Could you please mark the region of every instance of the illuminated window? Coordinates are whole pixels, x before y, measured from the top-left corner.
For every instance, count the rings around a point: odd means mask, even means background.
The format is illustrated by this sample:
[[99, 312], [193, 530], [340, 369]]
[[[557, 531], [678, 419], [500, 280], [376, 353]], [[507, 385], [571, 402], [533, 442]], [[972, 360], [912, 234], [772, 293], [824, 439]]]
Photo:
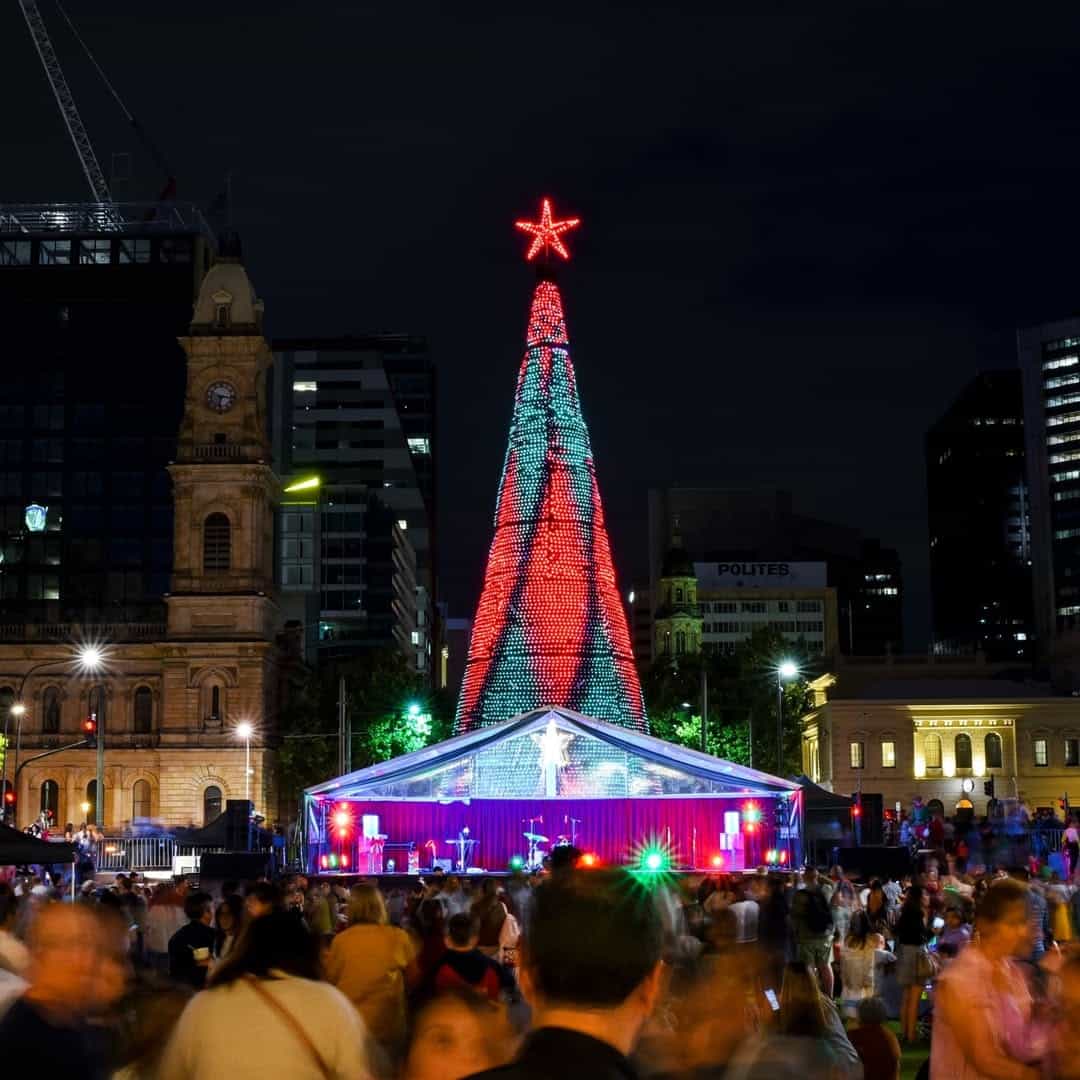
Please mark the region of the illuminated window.
[[984, 740], [985, 762], [987, 768], [1003, 768], [1003, 762], [1002, 741], [1000, 736], [995, 733], [988, 733]]
[[409, 448], [412, 453], [425, 455], [430, 454], [430, 440], [425, 437], [411, 437], [407, 439]]
[[926, 737], [924, 745], [924, 761], [927, 769], [941, 769], [942, 765], [942, 752], [941, 739], [936, 735], [930, 735]]
[[228, 328], [231, 324], [231, 303], [215, 304], [215, 315], [214, 322], [215, 328], [222, 329]]
[[954, 748], [955, 756], [955, 763], [957, 768], [968, 769], [972, 769], [972, 746], [970, 737], [965, 734], [958, 734], [955, 738]]
[[316, 392], [318, 388], [318, 381], [294, 381], [292, 387], [294, 392]]
[[895, 749], [895, 742], [891, 740], [886, 740], [881, 743], [882, 765], [883, 768], [894, 768], [896, 764]]
[[850, 768], [854, 769], [863, 769], [865, 758], [865, 744], [860, 741], [852, 741], [849, 745]]
[[1033, 740], [1033, 751], [1034, 765], [1038, 767], [1044, 767], [1048, 766], [1048, 744], [1046, 739], [1041, 738]]

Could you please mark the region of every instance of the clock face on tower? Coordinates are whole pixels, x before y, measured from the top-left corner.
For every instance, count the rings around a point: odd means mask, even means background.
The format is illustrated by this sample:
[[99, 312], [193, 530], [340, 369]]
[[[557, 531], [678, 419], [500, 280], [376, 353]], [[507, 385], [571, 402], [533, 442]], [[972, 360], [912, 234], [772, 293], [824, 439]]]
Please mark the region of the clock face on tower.
[[232, 408], [236, 400], [236, 390], [232, 385], [226, 382], [215, 382], [208, 387], [206, 398], [208, 407], [222, 414]]

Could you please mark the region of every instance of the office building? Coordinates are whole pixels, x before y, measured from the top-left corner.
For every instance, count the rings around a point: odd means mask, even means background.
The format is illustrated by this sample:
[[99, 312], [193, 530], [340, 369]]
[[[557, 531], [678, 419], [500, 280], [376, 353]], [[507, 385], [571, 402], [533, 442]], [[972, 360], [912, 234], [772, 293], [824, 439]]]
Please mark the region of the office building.
[[1018, 331], [1018, 352], [1023, 381], [1025, 447], [1030, 498], [1034, 620], [1039, 657], [1053, 660], [1056, 677], [1068, 687], [1080, 689], [1080, 467], [1080, 318], [1039, 325]]
[[[841, 652], [870, 656], [900, 651], [903, 639], [903, 583], [898, 553], [862, 536], [859, 530], [794, 512], [791, 493], [783, 490], [749, 490], [667, 488], [649, 491], [650, 592], [656, 606], [661, 569], [676, 523], [689, 559], [696, 564], [825, 564], [825, 586], [835, 591], [837, 644]], [[823, 649], [830, 650], [830, 630], [825, 630]], [[828, 622], [824, 598], [820, 620], [801, 620]]]
[[45, 206], [0, 206], [0, 319], [4, 327], [6, 378], [0, 386], [0, 622], [7, 637], [71, 636], [73, 626], [109, 625], [111, 635], [159, 632], [165, 620], [164, 600], [172, 562], [173, 512], [167, 465], [174, 457], [184, 398], [185, 356], [177, 338], [187, 332], [196, 296], [216, 246], [194, 206], [68, 204]]
[[1025, 459], [1021, 372], [1017, 369], [982, 373], [968, 384], [926, 435], [926, 454], [929, 542], [933, 620], [933, 651], [940, 654], [984, 653], [989, 660], [1023, 659], [1031, 656], [1035, 633], [1032, 614], [1032, 561], [1031, 522]]
[[1031, 809], [1056, 808], [1063, 793], [1076, 789], [1072, 778], [1080, 776], [1080, 737], [1076, 727], [1074, 698], [1055, 695], [1048, 684], [1014, 681], [1015, 662], [988, 664], [979, 657], [942, 657], [918, 665], [908, 656], [886, 665], [841, 667], [811, 683], [816, 705], [801, 720], [804, 773], [816, 783], [847, 796], [857, 791], [882, 794], [884, 807], [909, 809], [917, 795], [929, 809], [951, 816], [959, 809], [981, 815], [988, 812], [990, 780], [996, 798], [1021, 798]]
[[[272, 433], [275, 465], [288, 480], [286, 489], [312, 490], [312, 513], [318, 517], [318, 536], [311, 539], [312, 564], [305, 570], [282, 568], [283, 593], [317, 592], [317, 616], [310, 597], [303, 601], [308, 658], [339, 658], [359, 649], [396, 644], [428, 676], [433, 670], [436, 586], [433, 557], [435, 530], [435, 373], [424, 340], [400, 335], [359, 338], [282, 340], [275, 343]], [[282, 528], [281, 556], [304, 545]], [[304, 488], [305, 481], [318, 478], [318, 487]]]

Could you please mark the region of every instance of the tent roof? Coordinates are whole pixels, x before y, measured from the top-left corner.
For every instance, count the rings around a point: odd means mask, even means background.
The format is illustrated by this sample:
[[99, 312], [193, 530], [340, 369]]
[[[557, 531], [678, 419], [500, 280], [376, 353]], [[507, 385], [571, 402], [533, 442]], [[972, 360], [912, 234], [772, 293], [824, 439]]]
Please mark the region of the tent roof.
[[815, 783], [804, 775], [797, 777], [797, 782], [804, 793], [806, 809], [817, 808], [850, 808], [854, 801], [852, 798], [828, 790]]
[[[577, 788], [559, 790], [558, 797], [610, 797], [665, 794], [720, 794], [764, 796], [786, 795], [799, 789], [795, 783], [560, 707], [534, 709], [492, 726], [465, 733], [429, 747], [333, 779], [306, 789], [308, 798], [394, 798], [543, 797], [543, 792], [522, 789], [543, 777], [531, 739], [538, 740], [551, 721], [568, 737], [568, 757], [585, 754], [588, 760], [571, 761], [562, 772], [576, 776]], [[594, 784], [597, 767], [605, 777], [621, 769], [624, 777], [634, 770], [643, 772], [636, 788], [596, 790]], [[457, 768], [452, 784], [424, 791], [417, 785], [437, 774], [447, 778]], [[493, 785], [492, 766], [505, 762], [511, 773], [491, 791], [484, 789], [483, 782]], [[664, 784], [683, 786], [670, 792]]]
[[40, 863], [47, 864], [70, 863], [75, 862], [75, 847], [67, 843], [58, 843], [42, 840], [7, 826], [0, 825], [0, 865], [7, 866]]

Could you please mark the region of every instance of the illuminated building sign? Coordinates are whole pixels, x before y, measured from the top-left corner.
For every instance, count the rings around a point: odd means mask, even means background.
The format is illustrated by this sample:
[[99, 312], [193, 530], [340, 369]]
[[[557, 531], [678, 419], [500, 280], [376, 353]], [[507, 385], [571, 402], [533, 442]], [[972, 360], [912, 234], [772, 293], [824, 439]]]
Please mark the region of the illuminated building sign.
[[44, 531], [46, 527], [47, 507], [37, 504], [30, 504], [25, 508], [24, 517], [26, 528], [31, 532], [40, 532]]
[[816, 588], [825, 587], [827, 583], [827, 565], [823, 562], [743, 561], [694, 563], [699, 589], [704, 592], [714, 589], [736, 587], [763, 588]]

